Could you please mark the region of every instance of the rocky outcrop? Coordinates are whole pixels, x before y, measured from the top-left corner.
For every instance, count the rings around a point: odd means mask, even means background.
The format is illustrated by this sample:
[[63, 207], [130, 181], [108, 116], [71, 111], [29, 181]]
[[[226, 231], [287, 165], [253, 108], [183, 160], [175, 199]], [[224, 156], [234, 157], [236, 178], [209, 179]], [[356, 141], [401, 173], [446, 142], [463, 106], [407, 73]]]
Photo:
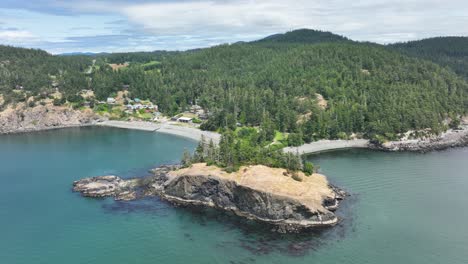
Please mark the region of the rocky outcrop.
[[204, 164], [195, 164], [189, 168], [182, 169], [170, 166], [166, 166], [153, 170], [154, 175], [149, 178], [124, 180], [115, 176], [107, 176], [88, 178], [75, 182], [73, 190], [87, 197], [113, 197], [117, 200], [121, 199], [126, 200], [136, 199], [151, 195], [155, 195], [177, 204], [187, 205], [208, 206], [235, 213], [240, 216], [274, 225], [278, 231], [296, 231], [305, 228], [334, 225], [339, 222], [337, 216], [332, 212], [338, 208], [339, 202], [344, 198], [345, 193], [331, 186], [323, 175], [315, 174], [308, 177], [300, 173], [295, 176], [296, 181], [285, 170], [259, 166], [242, 167], [239, 172], [227, 173], [218, 168]]
[[133, 200], [137, 198], [136, 191], [136, 187], [140, 185], [137, 180], [124, 180], [116, 176], [101, 176], [89, 178], [82, 179], [73, 183], [73, 191], [80, 192], [83, 196], [88, 197], [98, 198], [109, 197], [113, 197], [117, 200]]
[[458, 129], [451, 129], [445, 132], [440, 135], [421, 139], [404, 140], [396, 141], [392, 141], [381, 144], [371, 144], [369, 148], [387, 151], [400, 151], [423, 152], [427, 152], [446, 149], [456, 147], [461, 147], [468, 146], [468, 124], [464, 124]]
[[162, 186], [160, 194], [163, 198], [177, 203], [209, 206], [232, 212], [240, 216], [281, 226], [281, 230], [290, 231], [311, 227], [335, 225], [339, 220], [332, 211], [338, 207], [339, 200], [343, 199], [344, 193], [331, 187], [324, 176], [316, 174], [309, 177], [302, 174], [297, 175], [303, 180], [299, 181], [295, 180], [284, 170], [257, 165], [241, 168], [237, 173], [227, 173], [215, 167], [202, 164], [196, 164], [189, 168], [168, 172], [168, 179]]
[[8, 107], [0, 113], [0, 134], [16, 133], [23, 132], [28, 132], [68, 127], [74, 127], [90, 125], [96, 122], [99, 118], [95, 115], [91, 109], [79, 110], [74, 110], [67, 107], [48, 105], [40, 105], [33, 107], [28, 107], [23, 104], [17, 104], [15, 107], [11, 106]]

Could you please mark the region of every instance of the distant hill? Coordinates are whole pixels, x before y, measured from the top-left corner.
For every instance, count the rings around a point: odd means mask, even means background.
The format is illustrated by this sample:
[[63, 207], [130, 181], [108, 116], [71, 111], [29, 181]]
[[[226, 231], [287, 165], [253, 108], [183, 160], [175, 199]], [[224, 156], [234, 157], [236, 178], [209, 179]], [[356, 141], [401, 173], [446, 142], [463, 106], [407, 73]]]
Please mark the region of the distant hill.
[[109, 53], [100, 52], [102, 53], [85, 52], [70, 52], [68, 53], [62, 53], [57, 55], [62, 56], [89, 56], [104, 55]]
[[432, 61], [444, 67], [448, 67], [466, 79], [468, 79], [468, 37], [438, 37], [415, 41], [414, 41], [389, 45], [388, 47], [398, 50], [408, 55]]
[[293, 43], [312, 44], [328, 42], [343, 42], [352, 41], [345, 37], [329, 32], [307, 29], [299, 29], [282, 34], [278, 34], [272, 35], [257, 41], [252, 42], [255, 43]]

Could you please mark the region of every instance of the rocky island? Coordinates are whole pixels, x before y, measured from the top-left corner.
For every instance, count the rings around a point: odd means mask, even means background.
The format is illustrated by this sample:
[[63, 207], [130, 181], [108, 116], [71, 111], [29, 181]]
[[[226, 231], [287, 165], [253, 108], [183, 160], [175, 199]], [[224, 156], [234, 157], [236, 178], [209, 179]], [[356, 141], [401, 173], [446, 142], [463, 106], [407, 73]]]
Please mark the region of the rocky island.
[[182, 168], [175, 166], [165, 166], [155, 169], [152, 176], [145, 178], [125, 180], [115, 176], [104, 176], [84, 179], [74, 182], [73, 190], [87, 197], [113, 197], [117, 200], [132, 200], [155, 195], [173, 203], [181, 205], [207, 206], [231, 212], [239, 216], [275, 225], [277, 231], [297, 231], [305, 228], [331, 226], [338, 223], [338, 218], [333, 212], [338, 208], [339, 202], [344, 198], [345, 193], [329, 184], [325, 176], [318, 174], [307, 176], [300, 172], [293, 177], [287, 170], [259, 165], [242, 167], [236, 172], [229, 173], [215, 166], [209, 166], [203, 163], [198, 163], [186, 168]]

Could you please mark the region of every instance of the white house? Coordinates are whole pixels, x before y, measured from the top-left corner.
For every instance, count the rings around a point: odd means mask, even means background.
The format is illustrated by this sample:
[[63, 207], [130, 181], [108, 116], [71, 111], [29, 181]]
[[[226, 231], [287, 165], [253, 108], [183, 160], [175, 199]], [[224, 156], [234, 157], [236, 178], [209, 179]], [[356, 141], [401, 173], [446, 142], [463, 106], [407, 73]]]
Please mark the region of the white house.
[[190, 123], [192, 120], [192, 118], [185, 117], [181, 117], [176, 120], [179, 122], [186, 123]]
[[110, 104], [115, 104], [116, 102], [117, 101], [113, 98], [109, 97], [108, 99], [107, 97], [107, 103]]

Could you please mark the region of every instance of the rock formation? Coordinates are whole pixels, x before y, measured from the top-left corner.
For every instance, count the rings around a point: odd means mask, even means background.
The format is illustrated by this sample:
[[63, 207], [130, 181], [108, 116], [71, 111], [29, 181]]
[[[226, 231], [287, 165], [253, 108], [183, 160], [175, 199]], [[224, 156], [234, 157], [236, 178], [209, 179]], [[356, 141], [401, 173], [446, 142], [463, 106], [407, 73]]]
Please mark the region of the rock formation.
[[438, 136], [434, 136], [426, 138], [418, 139], [413, 139], [396, 141], [392, 141], [381, 144], [371, 144], [370, 148], [382, 150], [387, 151], [398, 151], [421, 152], [427, 152], [446, 149], [456, 147], [463, 147], [468, 145], [468, 123], [466, 123], [461, 125], [459, 129], [450, 129]]
[[91, 109], [82, 110], [74, 110], [68, 107], [48, 105], [40, 105], [33, 107], [28, 107], [23, 104], [25, 103], [20, 103], [15, 106], [8, 106], [4, 111], [0, 112], [0, 134], [38, 131], [66, 127], [74, 127], [93, 124], [98, 118]]
[[305, 228], [336, 225], [338, 218], [333, 212], [337, 208], [345, 193], [331, 186], [323, 175], [316, 174], [309, 176], [300, 173], [293, 179], [290, 174], [283, 169], [272, 168], [260, 165], [243, 167], [236, 173], [228, 173], [216, 167], [203, 164], [195, 164], [188, 168], [162, 167], [154, 170], [154, 175], [144, 179], [123, 180], [115, 176], [106, 176], [83, 179], [74, 183], [73, 191], [81, 192], [83, 196], [94, 197], [112, 197], [119, 199], [129, 200], [151, 195], [157, 195], [176, 204], [208, 206], [231, 212], [237, 215], [251, 219], [276, 225], [278, 231], [295, 231]]
[[109, 197], [113, 197], [117, 200], [133, 200], [137, 197], [135, 189], [139, 185], [137, 179], [129, 180], [124, 180], [116, 176], [110, 175], [112, 176], [101, 176], [83, 179], [79, 181], [75, 181], [73, 184], [73, 191], [80, 192], [83, 196], [88, 197], [98, 198]]

